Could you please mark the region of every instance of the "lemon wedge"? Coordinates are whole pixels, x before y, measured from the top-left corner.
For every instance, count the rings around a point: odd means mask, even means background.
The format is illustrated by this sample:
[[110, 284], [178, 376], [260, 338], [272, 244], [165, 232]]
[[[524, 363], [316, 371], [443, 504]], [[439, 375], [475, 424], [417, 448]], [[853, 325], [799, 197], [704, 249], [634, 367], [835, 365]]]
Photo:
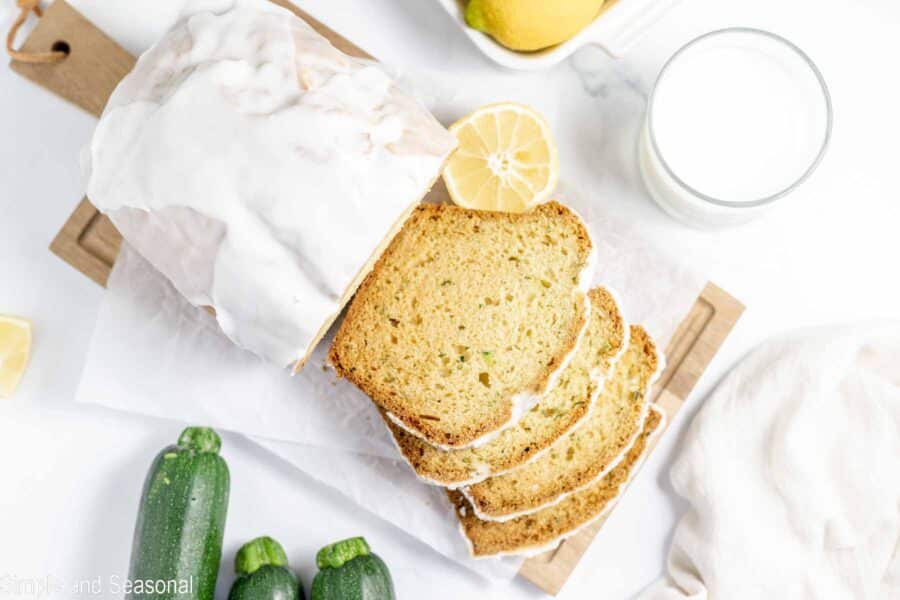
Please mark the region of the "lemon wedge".
[[30, 352], [32, 336], [32, 330], [30, 322], [20, 318], [0, 315], [0, 398], [10, 397], [17, 387], [26, 368]]
[[453, 202], [467, 208], [511, 212], [522, 212], [548, 199], [556, 185], [559, 173], [558, 152], [547, 123], [537, 112], [527, 106], [511, 103], [484, 106], [449, 127], [460, 143], [444, 168], [443, 177]]

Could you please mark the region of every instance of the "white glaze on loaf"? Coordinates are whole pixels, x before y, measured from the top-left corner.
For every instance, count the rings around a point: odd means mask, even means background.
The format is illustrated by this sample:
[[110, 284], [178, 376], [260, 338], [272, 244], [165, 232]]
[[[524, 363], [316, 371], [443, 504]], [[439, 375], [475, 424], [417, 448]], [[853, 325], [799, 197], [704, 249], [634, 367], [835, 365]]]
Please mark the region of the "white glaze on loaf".
[[146, 53], [113, 93], [90, 146], [88, 196], [100, 210], [108, 213], [125, 238], [194, 304], [213, 307], [223, 331], [239, 345], [282, 366], [305, 358], [347, 301], [378, 253], [430, 186], [457, 142], [427, 111], [399, 89], [376, 63], [346, 56], [292, 13], [261, 0], [213, 0], [182, 19]]

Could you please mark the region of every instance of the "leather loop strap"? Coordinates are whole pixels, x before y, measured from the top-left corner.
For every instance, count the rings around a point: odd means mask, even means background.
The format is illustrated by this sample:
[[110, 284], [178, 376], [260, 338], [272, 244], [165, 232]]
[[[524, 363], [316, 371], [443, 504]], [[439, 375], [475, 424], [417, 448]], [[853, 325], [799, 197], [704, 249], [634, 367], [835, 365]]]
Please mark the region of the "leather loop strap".
[[60, 50], [53, 50], [45, 52], [25, 52], [14, 49], [15, 38], [19, 30], [32, 12], [39, 18], [43, 15], [42, 11], [39, 5], [39, 0], [17, 0], [17, 5], [20, 10], [19, 14], [13, 23], [8, 33], [6, 40], [6, 48], [8, 53], [13, 60], [28, 63], [56, 63], [66, 58], [67, 52]]

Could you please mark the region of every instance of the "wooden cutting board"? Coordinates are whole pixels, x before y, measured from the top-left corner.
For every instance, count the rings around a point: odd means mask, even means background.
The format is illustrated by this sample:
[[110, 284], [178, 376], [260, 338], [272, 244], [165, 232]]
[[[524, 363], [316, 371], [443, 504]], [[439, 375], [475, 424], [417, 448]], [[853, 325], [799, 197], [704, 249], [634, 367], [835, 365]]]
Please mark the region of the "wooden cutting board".
[[[63, 0], [56, 0], [24, 42], [23, 50], [39, 51], [68, 46], [70, 55], [58, 64], [29, 64], [14, 62], [10, 65], [13, 70], [98, 117], [115, 86], [132, 69], [135, 59]], [[652, 399], [664, 409], [670, 423], [741, 315], [744, 307], [740, 302], [712, 283], [708, 283], [686, 315], [666, 348], [667, 367], [652, 393]], [[104, 286], [118, 254], [122, 238], [112, 223], [84, 197], [50, 245], [51, 250], [65, 261], [100, 285]], [[548, 593], [555, 595], [560, 591], [605, 521], [605, 517], [561, 544], [557, 549], [525, 561], [519, 574]], [[271, 0], [300, 16], [336, 46], [350, 55], [371, 58], [367, 53], [285, 0]], [[440, 185], [432, 193], [442, 196], [446, 193]]]

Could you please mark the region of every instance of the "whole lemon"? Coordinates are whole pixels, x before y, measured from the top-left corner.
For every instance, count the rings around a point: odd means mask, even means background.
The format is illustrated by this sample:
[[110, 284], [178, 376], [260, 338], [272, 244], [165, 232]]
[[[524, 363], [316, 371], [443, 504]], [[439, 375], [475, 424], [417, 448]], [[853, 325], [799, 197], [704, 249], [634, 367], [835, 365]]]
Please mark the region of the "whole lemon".
[[510, 49], [522, 51], [534, 51], [558, 44], [570, 38], [587, 25], [597, 16], [605, 0], [469, 0], [466, 7], [465, 18], [468, 25], [493, 37], [500, 43]]

